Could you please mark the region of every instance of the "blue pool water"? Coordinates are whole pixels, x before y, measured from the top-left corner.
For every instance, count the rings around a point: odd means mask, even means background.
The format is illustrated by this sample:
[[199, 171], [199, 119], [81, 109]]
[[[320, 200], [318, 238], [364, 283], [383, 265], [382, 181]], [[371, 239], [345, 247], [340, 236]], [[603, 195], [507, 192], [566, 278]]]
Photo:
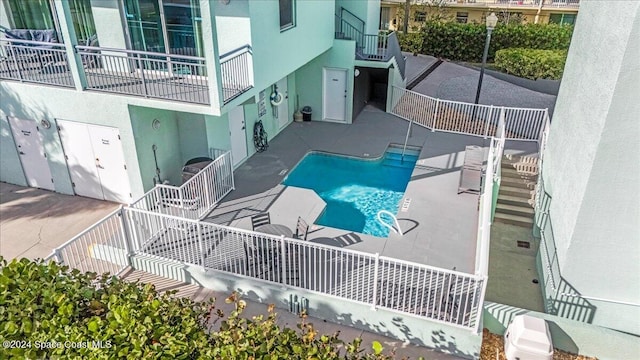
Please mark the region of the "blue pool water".
[[418, 150], [407, 151], [402, 162], [399, 149], [390, 147], [381, 159], [373, 160], [362, 160], [344, 156], [316, 153], [307, 154], [302, 160], [283, 181], [283, 185], [312, 189], [327, 203], [325, 211], [314, 223], [321, 225], [382, 237], [388, 236], [389, 230], [378, 222], [376, 216], [380, 210], [388, 210], [395, 215], [418, 157]]

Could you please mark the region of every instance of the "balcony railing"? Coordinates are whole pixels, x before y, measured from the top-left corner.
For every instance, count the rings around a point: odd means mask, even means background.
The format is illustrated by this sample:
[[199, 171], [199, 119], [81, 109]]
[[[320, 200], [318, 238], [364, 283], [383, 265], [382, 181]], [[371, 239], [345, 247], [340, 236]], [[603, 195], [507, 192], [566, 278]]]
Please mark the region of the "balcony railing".
[[64, 44], [57, 43], [20, 40], [0, 39], [0, 78], [20, 81], [69, 87], [74, 87], [73, 79], [69, 70], [68, 60]]
[[250, 45], [246, 45], [231, 51], [220, 56], [220, 61], [223, 99], [223, 103], [227, 103], [253, 87], [253, 75], [252, 50]]
[[205, 60], [201, 57], [168, 54], [101, 47], [76, 46], [77, 51], [81, 58], [87, 83], [87, 89], [92, 90], [132, 95], [202, 104], [209, 104], [209, 91]]

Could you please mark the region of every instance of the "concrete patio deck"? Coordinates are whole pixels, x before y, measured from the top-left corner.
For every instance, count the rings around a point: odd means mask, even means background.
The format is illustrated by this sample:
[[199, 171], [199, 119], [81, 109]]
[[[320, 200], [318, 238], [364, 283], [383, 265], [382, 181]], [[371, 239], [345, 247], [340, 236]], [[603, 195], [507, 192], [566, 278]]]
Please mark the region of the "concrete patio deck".
[[[464, 157], [465, 145], [477, 145], [488, 148], [489, 139], [450, 133], [433, 132], [414, 125], [407, 145], [422, 147], [417, 166], [414, 170], [403, 199], [410, 199], [410, 205], [397, 214], [404, 236], [393, 234], [385, 239], [344, 230], [314, 225], [309, 232], [308, 241], [371, 253], [469, 273], [474, 273], [478, 211], [478, 194], [457, 194], [460, 170]], [[381, 156], [390, 143], [404, 143], [408, 122], [368, 105], [351, 125], [317, 122], [292, 123], [273, 140], [268, 150], [253, 156], [235, 171], [235, 189], [208, 216], [204, 221], [250, 229], [250, 215], [270, 211], [272, 222], [286, 225], [293, 229], [299, 215], [312, 224], [321, 212], [321, 200], [313, 194], [295, 195], [281, 182], [307, 152], [315, 150], [369, 158]], [[532, 153], [536, 151], [536, 142], [507, 142], [507, 153]]]

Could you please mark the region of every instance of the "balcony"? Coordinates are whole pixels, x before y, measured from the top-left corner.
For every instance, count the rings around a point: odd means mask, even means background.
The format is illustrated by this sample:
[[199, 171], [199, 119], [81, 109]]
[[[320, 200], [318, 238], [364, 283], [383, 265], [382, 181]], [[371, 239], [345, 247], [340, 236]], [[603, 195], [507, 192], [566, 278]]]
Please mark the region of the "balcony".
[[17, 81], [69, 87], [74, 88], [74, 81], [68, 69], [68, 59], [64, 44], [22, 40], [18, 41], [5, 39], [0, 39], [0, 79], [17, 80]]
[[335, 39], [352, 40], [356, 41], [356, 60], [373, 61], [387, 62], [395, 58], [399, 70], [404, 78], [405, 59], [401, 52], [401, 50], [397, 36], [395, 32], [374, 34], [365, 34], [350, 22], [336, 14], [335, 16], [336, 24]]
[[[86, 84], [84, 88], [89, 91], [97, 91], [206, 105], [210, 105], [209, 90], [209, 80], [204, 57], [180, 55], [101, 47], [76, 45], [75, 50], [79, 56]], [[10, 39], [0, 39], [0, 78], [10, 80], [75, 88], [65, 45], [60, 43]], [[227, 103], [253, 87], [252, 55], [250, 46], [244, 46], [220, 57], [223, 104]]]

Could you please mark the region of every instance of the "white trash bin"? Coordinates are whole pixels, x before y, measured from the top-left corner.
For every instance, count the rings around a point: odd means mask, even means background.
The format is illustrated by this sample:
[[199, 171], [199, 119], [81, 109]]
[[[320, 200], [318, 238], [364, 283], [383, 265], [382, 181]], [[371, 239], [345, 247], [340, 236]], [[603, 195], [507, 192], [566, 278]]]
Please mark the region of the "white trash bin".
[[545, 320], [525, 315], [518, 315], [513, 320], [506, 330], [504, 337], [504, 349], [507, 360], [552, 360], [553, 356], [553, 346], [549, 330]]

